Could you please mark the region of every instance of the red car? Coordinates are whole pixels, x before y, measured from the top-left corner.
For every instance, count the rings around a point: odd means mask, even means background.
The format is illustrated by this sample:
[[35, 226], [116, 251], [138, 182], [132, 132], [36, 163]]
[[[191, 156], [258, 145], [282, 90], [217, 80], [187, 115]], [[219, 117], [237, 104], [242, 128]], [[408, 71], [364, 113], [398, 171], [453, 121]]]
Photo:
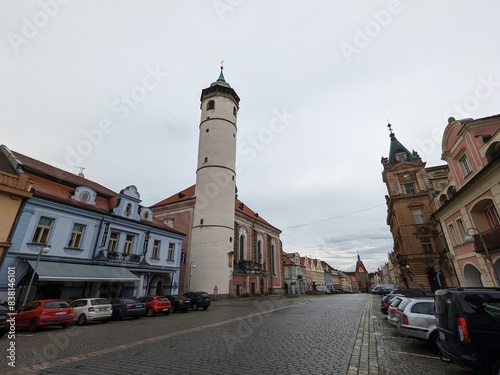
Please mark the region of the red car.
[[36, 331], [39, 327], [57, 325], [67, 328], [72, 322], [74, 318], [74, 311], [67, 301], [51, 299], [52, 300], [36, 300], [29, 302], [20, 308], [14, 316], [16, 328], [26, 328], [32, 332]]
[[170, 314], [173, 310], [170, 302], [168, 298], [164, 296], [144, 296], [137, 299], [146, 304], [146, 315], [150, 317], [154, 316], [154, 315], [162, 313], [162, 314], [166, 315]]

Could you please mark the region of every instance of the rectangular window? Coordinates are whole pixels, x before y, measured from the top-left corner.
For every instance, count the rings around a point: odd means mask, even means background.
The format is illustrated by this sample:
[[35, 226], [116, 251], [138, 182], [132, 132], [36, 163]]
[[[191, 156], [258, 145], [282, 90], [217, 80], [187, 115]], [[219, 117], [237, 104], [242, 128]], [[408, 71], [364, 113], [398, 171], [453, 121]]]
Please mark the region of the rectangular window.
[[185, 264], [186, 262], [186, 254], [187, 253], [183, 252], [181, 254], [181, 263]]
[[404, 184], [404, 186], [406, 194], [415, 194], [415, 190], [414, 185], [413, 183], [407, 183], [409, 184]]
[[498, 212], [495, 207], [494, 205], [487, 207], [483, 212], [489, 225], [490, 229], [492, 229], [500, 226], [500, 217]]
[[168, 255], [167, 260], [174, 260], [175, 244], [176, 243], [169, 243]]
[[431, 240], [429, 237], [420, 238], [420, 239], [422, 247], [424, 253], [432, 253], [433, 251], [432, 247]]
[[424, 224], [425, 222], [423, 214], [421, 209], [414, 209], [412, 210], [413, 214], [414, 220], [416, 224]]
[[128, 234], [126, 237], [123, 253], [124, 256], [129, 255], [131, 254], [133, 245], [134, 237], [133, 235]]
[[153, 246], [152, 257], [153, 258], [157, 258], [157, 260], [160, 256], [160, 247], [161, 241], [159, 240], [154, 240]]
[[460, 157], [458, 161], [459, 161], [462, 171], [464, 175], [465, 176], [469, 175], [472, 171], [472, 169], [469, 161], [466, 155], [465, 154], [461, 157]]
[[75, 223], [73, 227], [72, 233], [68, 245], [69, 248], [74, 248], [78, 249], [81, 248], [82, 241], [86, 226], [82, 224], [77, 224]]
[[453, 246], [457, 246], [459, 243], [455, 230], [454, 226], [451, 223], [450, 225], [449, 223], [448, 228], [450, 234], [451, 240]]
[[462, 243], [465, 241], [465, 237], [468, 235], [466, 231], [465, 227], [462, 220], [461, 219], [457, 219], [457, 224], [459, 229], [460, 237], [460, 243]]
[[111, 232], [107, 251], [111, 254], [116, 252], [119, 238], [119, 233], [117, 232]]
[[48, 244], [49, 237], [54, 223], [54, 219], [42, 216], [40, 219], [33, 238], [32, 243], [44, 244]]

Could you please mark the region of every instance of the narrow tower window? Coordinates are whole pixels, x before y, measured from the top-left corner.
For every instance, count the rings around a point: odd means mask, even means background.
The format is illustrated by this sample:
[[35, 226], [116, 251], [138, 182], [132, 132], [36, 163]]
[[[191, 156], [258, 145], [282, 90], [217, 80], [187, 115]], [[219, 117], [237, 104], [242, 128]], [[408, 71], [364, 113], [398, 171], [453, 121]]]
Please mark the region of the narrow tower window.
[[236, 107], [233, 106], [233, 114], [236, 118]]
[[212, 100], [208, 102], [207, 105], [207, 110], [213, 110], [215, 107], [215, 102]]

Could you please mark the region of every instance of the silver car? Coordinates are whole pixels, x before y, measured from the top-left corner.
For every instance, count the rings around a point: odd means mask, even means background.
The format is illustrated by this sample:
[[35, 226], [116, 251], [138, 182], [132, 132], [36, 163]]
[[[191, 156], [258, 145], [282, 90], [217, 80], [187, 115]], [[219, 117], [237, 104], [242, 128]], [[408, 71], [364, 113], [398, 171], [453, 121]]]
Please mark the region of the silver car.
[[108, 300], [103, 298], [85, 298], [72, 301], [70, 304], [74, 311], [74, 320], [80, 325], [85, 325], [89, 321], [101, 321], [104, 323], [108, 322], [112, 316], [112, 306]]
[[398, 331], [404, 336], [427, 341], [433, 349], [437, 350], [438, 331], [436, 326], [435, 309], [434, 299], [427, 297], [422, 297], [418, 298], [407, 298], [399, 304], [398, 309], [399, 318], [397, 324]]

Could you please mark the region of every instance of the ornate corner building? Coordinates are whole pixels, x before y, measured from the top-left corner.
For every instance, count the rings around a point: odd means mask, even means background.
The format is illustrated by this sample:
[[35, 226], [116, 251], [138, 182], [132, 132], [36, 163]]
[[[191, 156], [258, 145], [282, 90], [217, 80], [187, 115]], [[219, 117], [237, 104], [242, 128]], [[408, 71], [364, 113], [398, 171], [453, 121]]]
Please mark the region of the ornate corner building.
[[421, 288], [435, 290], [444, 285], [452, 285], [452, 269], [449, 259], [446, 243], [433, 223], [431, 201], [448, 183], [448, 165], [426, 168], [426, 164], [415, 150], [411, 152], [398, 141], [389, 123], [390, 139], [390, 148], [388, 157], [382, 157], [381, 162], [383, 166], [382, 178], [387, 187], [388, 192], [386, 196], [387, 212], [387, 222], [393, 237], [393, 253], [389, 253], [389, 259], [392, 263], [394, 283], [402, 288]]

